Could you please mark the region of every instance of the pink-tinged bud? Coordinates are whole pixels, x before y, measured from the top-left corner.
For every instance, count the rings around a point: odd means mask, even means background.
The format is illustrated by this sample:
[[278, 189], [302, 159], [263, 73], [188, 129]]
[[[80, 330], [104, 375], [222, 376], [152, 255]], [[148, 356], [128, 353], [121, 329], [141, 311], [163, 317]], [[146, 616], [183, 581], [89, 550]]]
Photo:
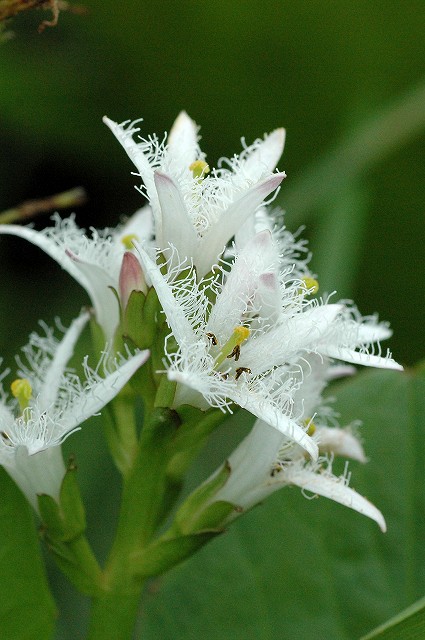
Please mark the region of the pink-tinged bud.
[[124, 310], [126, 308], [130, 294], [134, 291], [141, 291], [146, 294], [147, 292], [147, 287], [142, 268], [136, 256], [130, 252], [125, 252], [124, 254], [119, 277], [119, 291], [122, 307]]

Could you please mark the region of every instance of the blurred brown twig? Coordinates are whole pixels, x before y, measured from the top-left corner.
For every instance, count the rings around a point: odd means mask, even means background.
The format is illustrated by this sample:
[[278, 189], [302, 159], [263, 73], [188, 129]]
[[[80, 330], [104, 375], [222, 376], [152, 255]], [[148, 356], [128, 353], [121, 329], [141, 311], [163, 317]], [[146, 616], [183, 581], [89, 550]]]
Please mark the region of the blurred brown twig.
[[12, 208], [6, 210], [0, 213], [0, 224], [7, 224], [24, 221], [37, 215], [53, 210], [80, 206], [86, 202], [86, 194], [83, 188], [77, 187], [68, 191], [43, 198], [28, 200]]

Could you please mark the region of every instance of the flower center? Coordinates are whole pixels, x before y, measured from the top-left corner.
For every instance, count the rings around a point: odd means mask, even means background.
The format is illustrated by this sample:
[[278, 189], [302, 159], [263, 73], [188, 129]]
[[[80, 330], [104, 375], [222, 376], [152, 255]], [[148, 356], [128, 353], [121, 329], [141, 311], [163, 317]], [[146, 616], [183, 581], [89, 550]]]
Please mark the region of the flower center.
[[209, 165], [205, 161], [201, 160], [197, 160], [190, 164], [189, 169], [192, 173], [194, 178], [197, 179], [202, 180], [210, 170]]
[[29, 402], [32, 396], [32, 388], [30, 383], [28, 379], [23, 378], [19, 378], [11, 383], [11, 390], [12, 394], [18, 401], [22, 414], [29, 405]]
[[227, 358], [235, 358], [235, 362], [239, 359], [240, 353], [240, 347], [243, 342], [247, 340], [250, 334], [250, 330], [246, 327], [241, 325], [236, 327], [228, 341], [224, 344], [216, 358], [214, 364], [214, 369], [217, 369], [223, 362]]

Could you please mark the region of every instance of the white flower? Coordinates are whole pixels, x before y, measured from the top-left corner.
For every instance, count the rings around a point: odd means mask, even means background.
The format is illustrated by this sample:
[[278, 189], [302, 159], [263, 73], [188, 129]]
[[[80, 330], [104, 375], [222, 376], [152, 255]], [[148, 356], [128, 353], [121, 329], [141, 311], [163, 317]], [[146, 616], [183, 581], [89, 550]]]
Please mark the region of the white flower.
[[[233, 519], [242, 511], [246, 511], [265, 499], [268, 495], [285, 486], [296, 485], [309, 494], [324, 496], [367, 516], [377, 522], [382, 531], [386, 530], [385, 521], [380, 511], [365, 498], [348, 486], [349, 476], [346, 470], [342, 476], [337, 477], [332, 472], [333, 455], [341, 455], [366, 462], [362, 446], [353, 433], [349, 430], [326, 426], [328, 410], [321, 405], [321, 391], [332, 374], [332, 369], [327, 362], [313, 355], [304, 364], [305, 373], [302, 383], [295, 394], [295, 401], [305, 407], [305, 415], [315, 415], [314, 424], [309, 420], [309, 432], [315, 429], [314, 438], [318, 443], [321, 455], [317, 461], [306, 460], [303, 450], [296, 444], [261, 420], [257, 420], [250, 432], [228, 458], [229, 476], [225, 484], [215, 495], [212, 501], [227, 501], [235, 505], [238, 509], [232, 513], [229, 519]], [[332, 416], [333, 423], [336, 416]]]
[[15, 400], [9, 401], [1, 389], [0, 410], [0, 463], [19, 486], [33, 507], [37, 508], [36, 494], [46, 493], [57, 499], [65, 470], [60, 449], [61, 443], [87, 419], [96, 414], [120, 391], [134, 373], [149, 358], [146, 350], [113, 365], [107, 365], [109, 358], [105, 353], [94, 371], [84, 360], [85, 381], [81, 379], [66, 366], [73, 353], [76, 342], [89, 317], [89, 313], [83, 313], [73, 322], [60, 341], [56, 340], [51, 329], [45, 327], [45, 335], [31, 334], [29, 343], [23, 350], [25, 363], [19, 358], [18, 379], [11, 385]]
[[285, 130], [277, 129], [262, 140], [257, 140], [250, 146], [245, 146], [241, 154], [221, 161], [219, 168], [210, 170], [198, 145], [198, 126], [182, 111], [175, 122], [168, 136], [160, 140], [154, 135], [134, 141], [134, 136], [139, 133], [138, 121], [118, 124], [105, 117], [104, 121], [110, 128], [122, 145], [135, 165], [144, 183], [140, 190], [149, 199], [155, 222], [156, 247], [164, 250], [171, 244], [176, 248], [180, 257], [191, 259], [196, 267], [198, 278], [208, 273], [230, 240], [255, 211], [265, 198], [276, 189], [284, 177], [285, 173], [273, 173], [284, 148]]
[[122, 308], [127, 303], [130, 288], [143, 280], [143, 274], [135, 273], [136, 263], [124, 259], [132, 251], [134, 242], [142, 243], [146, 249], [167, 248], [169, 241], [178, 248], [180, 255], [193, 259], [199, 276], [209, 271], [231, 238], [262, 202], [280, 183], [285, 174], [272, 172], [283, 150], [284, 130], [280, 128], [265, 138], [244, 149], [239, 157], [223, 161], [229, 168], [214, 169], [208, 178], [200, 177], [196, 170], [188, 167], [204, 158], [198, 146], [196, 125], [185, 113], [181, 113], [171, 130], [167, 145], [153, 136], [137, 144], [131, 138], [138, 130], [132, 125], [128, 129], [109, 120], [105, 120], [134, 160], [145, 182], [145, 191], [151, 203], [132, 216], [127, 223], [114, 229], [90, 230], [90, 235], [76, 225], [73, 217], [63, 220], [57, 215], [53, 216], [54, 226], [40, 231], [17, 225], [0, 225], [0, 234], [14, 235], [27, 240], [42, 249], [75, 279], [87, 292], [94, 308], [97, 321], [103, 330], [107, 341], [111, 342], [119, 322], [119, 308], [114, 291], [120, 294]]
[[91, 228], [91, 237], [87, 235], [85, 229], [78, 228], [73, 216], [63, 220], [57, 215], [53, 216], [54, 226], [38, 231], [29, 226], [25, 227], [17, 225], [0, 225], [0, 234], [14, 235], [27, 240], [40, 248], [51, 257], [79, 283], [88, 293], [95, 311], [97, 321], [104, 331], [106, 340], [111, 341], [119, 321], [119, 308], [114, 291], [120, 291], [119, 281], [125, 253], [132, 249], [132, 241], [135, 237], [148, 243], [152, 235], [152, 217], [150, 208], [147, 206], [135, 213], [127, 223], [114, 229], [107, 228], [100, 231]]
[[177, 345], [176, 349], [171, 338], [166, 345], [168, 378], [178, 382], [175, 404], [189, 403], [204, 408], [209, 405], [227, 409], [234, 403], [246, 409], [306, 449], [314, 459], [318, 457], [317, 444], [306, 434], [302, 408], [297, 405], [295, 393], [302, 382], [300, 362], [310, 354], [317, 354], [318, 358], [337, 357], [348, 362], [388, 368], [402, 369], [388, 354], [384, 357], [370, 352], [376, 342], [390, 335], [388, 327], [372, 318], [362, 319], [355, 310], [342, 304], [330, 304], [309, 298], [312, 287], [309, 279], [293, 278], [293, 268], [280, 269], [281, 255], [287, 256], [291, 249], [282, 253], [268, 230], [254, 235], [243, 247], [232, 264], [216, 270], [214, 280], [198, 283], [196, 269], [186, 263], [178, 264], [175, 249], [171, 253], [166, 274], [164, 267], [156, 264], [142, 247], [138, 248], [144, 271], [154, 286]]

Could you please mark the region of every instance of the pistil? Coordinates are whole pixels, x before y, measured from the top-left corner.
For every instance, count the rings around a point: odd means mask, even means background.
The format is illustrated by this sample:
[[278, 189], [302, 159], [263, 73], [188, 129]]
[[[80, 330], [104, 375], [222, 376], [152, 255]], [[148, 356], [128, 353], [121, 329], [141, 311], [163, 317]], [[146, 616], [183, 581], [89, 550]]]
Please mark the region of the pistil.
[[28, 379], [23, 378], [19, 378], [11, 383], [11, 391], [13, 396], [17, 399], [22, 413], [24, 413], [25, 409], [29, 406], [29, 402], [32, 396], [32, 388], [30, 383]]
[[246, 327], [242, 326], [237, 326], [234, 330], [231, 336], [228, 341], [224, 344], [216, 358], [214, 365], [214, 369], [217, 369], [223, 362], [226, 358], [231, 357], [235, 357], [236, 361], [239, 357], [240, 351], [240, 347], [243, 342], [247, 340], [250, 334], [250, 330]]

